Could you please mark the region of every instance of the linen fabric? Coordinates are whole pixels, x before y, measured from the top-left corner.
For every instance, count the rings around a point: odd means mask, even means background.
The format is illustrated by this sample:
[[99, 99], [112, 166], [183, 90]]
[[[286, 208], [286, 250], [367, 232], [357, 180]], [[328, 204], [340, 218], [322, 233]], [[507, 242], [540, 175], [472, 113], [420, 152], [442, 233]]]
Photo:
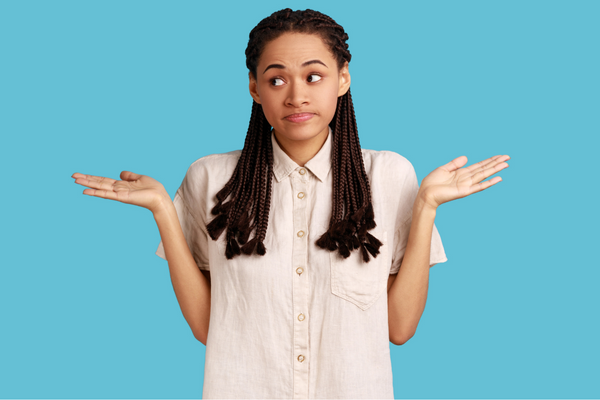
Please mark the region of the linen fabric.
[[[394, 398], [388, 322], [387, 284], [389, 275], [397, 273], [403, 260], [412, 218], [412, 208], [419, 186], [414, 168], [406, 158], [394, 152], [362, 149], [365, 169], [370, 179], [376, 227], [369, 232], [382, 242], [379, 256], [364, 264], [359, 249], [354, 250], [349, 258], [343, 260], [338, 254], [318, 247], [315, 242], [327, 229], [332, 209], [331, 130], [321, 150], [303, 167], [299, 166], [281, 149], [272, 133], [274, 173], [268, 230], [265, 239], [266, 255], [239, 255], [228, 261], [225, 256], [225, 231], [216, 242], [207, 235], [206, 224], [212, 220], [211, 208], [216, 204], [216, 194], [230, 179], [242, 150], [205, 156], [191, 164], [173, 200], [186, 240], [198, 268], [211, 271], [211, 315], [206, 347], [203, 398], [270, 398], [291, 399]], [[447, 260], [438, 230], [434, 224], [430, 255], [430, 266]], [[166, 259], [161, 241], [155, 254]]]

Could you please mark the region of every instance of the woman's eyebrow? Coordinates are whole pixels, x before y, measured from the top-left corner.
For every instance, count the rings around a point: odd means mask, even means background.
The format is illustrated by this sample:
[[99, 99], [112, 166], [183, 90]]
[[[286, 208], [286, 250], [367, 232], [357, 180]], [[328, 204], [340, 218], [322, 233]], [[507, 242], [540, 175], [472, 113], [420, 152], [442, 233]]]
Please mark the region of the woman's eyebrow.
[[[310, 60], [305, 62], [300, 66], [303, 67], [313, 64], [320, 64], [328, 68], [325, 63], [317, 59], [313, 59], [315, 60]], [[283, 69], [287, 68], [283, 65], [279, 64], [269, 64], [263, 72], [263, 74], [268, 70], [272, 68]]]

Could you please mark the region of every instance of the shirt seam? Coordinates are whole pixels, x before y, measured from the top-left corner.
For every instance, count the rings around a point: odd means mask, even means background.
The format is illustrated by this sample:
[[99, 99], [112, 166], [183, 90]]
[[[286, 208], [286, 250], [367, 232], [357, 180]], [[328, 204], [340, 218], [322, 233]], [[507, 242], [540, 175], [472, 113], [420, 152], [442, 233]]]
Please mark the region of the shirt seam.
[[[182, 195], [182, 193], [180, 189], [178, 189], [175, 196], [179, 195], [179, 199], [180, 199], [184, 207], [187, 212], [192, 218], [191, 218], [194, 223], [197, 227], [198, 228], [209, 237], [207, 230], [202, 227], [197, 221], [195, 217], [191, 211], [190, 208]], [[200, 261], [195, 260], [197, 265], [200, 269], [209, 270], [210, 266], [208, 263], [198, 262]]]

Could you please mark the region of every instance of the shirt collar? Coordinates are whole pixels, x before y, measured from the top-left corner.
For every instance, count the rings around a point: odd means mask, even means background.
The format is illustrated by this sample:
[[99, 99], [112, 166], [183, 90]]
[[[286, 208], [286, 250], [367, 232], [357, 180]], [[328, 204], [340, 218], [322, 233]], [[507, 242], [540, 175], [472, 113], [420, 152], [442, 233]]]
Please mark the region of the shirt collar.
[[[331, 168], [331, 161], [332, 131], [329, 126], [329, 132], [326, 140], [321, 148], [315, 156], [307, 162], [306, 162], [304, 167], [312, 173], [322, 182], [325, 180]], [[295, 170], [301, 167], [287, 155], [280, 147], [275, 138], [275, 134], [271, 131], [271, 137], [273, 152], [273, 170], [275, 178], [279, 182], [291, 174]]]

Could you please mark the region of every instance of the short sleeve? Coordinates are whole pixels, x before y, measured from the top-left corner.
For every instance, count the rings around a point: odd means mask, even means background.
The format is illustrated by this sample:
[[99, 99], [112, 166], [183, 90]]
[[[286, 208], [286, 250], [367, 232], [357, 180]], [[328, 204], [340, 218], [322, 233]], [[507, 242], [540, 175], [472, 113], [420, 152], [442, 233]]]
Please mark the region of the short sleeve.
[[[191, 199], [186, 202], [185, 198], [190, 196], [191, 190], [185, 190], [190, 184], [189, 170], [183, 183], [176, 193], [173, 201], [183, 233], [191, 253], [199, 269], [204, 270], [210, 270], [208, 258], [208, 243], [209, 237], [207, 233], [204, 221], [202, 217], [202, 212], [190, 207], [192, 205], [196, 205], [201, 203], [200, 199], [192, 204], [188, 204]], [[162, 239], [155, 254], [166, 260]]]
[[[390, 270], [390, 274], [396, 274], [399, 270], [405, 253], [412, 220], [412, 211], [413, 205], [419, 190], [419, 185], [415, 170], [411, 163], [407, 161], [406, 177], [401, 192], [401, 196], [397, 212], [398, 214], [394, 236], [394, 247], [392, 259], [392, 265]], [[445, 252], [440, 235], [434, 222], [432, 233], [430, 252], [430, 267], [438, 263], [446, 262], [447, 258]]]

